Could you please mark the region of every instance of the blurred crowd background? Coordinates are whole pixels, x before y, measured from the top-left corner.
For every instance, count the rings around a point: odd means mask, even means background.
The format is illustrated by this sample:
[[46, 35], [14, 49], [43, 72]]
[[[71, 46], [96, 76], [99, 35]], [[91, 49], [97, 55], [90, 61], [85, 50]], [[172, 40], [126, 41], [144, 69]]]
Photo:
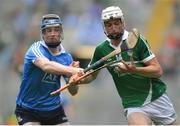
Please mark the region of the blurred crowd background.
[[[106, 37], [103, 30], [100, 17], [102, 9], [108, 6], [113, 5], [120, 6], [123, 11], [126, 23], [126, 29], [130, 30], [135, 27], [147, 38], [152, 49], [155, 53], [163, 68], [164, 72], [162, 79], [167, 83], [169, 96], [173, 102], [178, 115], [180, 114], [180, 91], [180, 57], [179, 59], [180, 51], [180, 0], [0, 0], [0, 124], [16, 124], [14, 113], [16, 96], [20, 85], [22, 67], [24, 54], [28, 47], [35, 41], [40, 40], [40, 20], [43, 15], [49, 13], [55, 13], [61, 16], [63, 23], [64, 34], [65, 38], [63, 44], [68, 51], [71, 52], [75, 60], [79, 60], [81, 63], [81, 67], [85, 68], [89, 62], [94, 50], [95, 46], [104, 40]], [[127, 124], [124, 116], [120, 98], [119, 98], [111, 77], [108, 75], [107, 70], [102, 70], [98, 78], [90, 84], [81, 86], [78, 95], [71, 97], [65, 90], [63, 93], [63, 104], [71, 124], [79, 125], [84, 124], [96, 125], [101, 124], [109, 124], [113, 125], [120, 124]], [[178, 122], [180, 123], [180, 117], [177, 118]]]

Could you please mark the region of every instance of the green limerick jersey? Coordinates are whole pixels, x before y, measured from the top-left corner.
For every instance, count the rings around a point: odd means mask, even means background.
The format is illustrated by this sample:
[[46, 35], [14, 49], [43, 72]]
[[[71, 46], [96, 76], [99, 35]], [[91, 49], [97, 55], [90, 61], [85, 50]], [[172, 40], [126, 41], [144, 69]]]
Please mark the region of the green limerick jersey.
[[[139, 107], [148, 103], [156, 99], [162, 95], [166, 90], [166, 86], [160, 79], [156, 78], [150, 78], [142, 76], [138, 74], [130, 73], [124, 73], [116, 72], [114, 66], [110, 66], [107, 68], [111, 75], [115, 83], [115, 85], [119, 94], [122, 99], [122, 103], [124, 107], [124, 108], [133, 107]], [[151, 52], [151, 51], [148, 45], [147, 41], [141, 34], [136, 45], [133, 49], [133, 56], [135, 63], [137, 67], [142, 67], [146, 65], [144, 63], [150, 60], [156, 56]], [[90, 63], [91, 64], [95, 63], [97, 61], [101, 58], [105, 56], [114, 50], [115, 50], [115, 46], [114, 48], [112, 44], [111, 46], [110, 40], [107, 39], [107, 40], [99, 44], [96, 48], [92, 59]], [[115, 60], [118, 58], [122, 58], [126, 63], [130, 63], [130, 57], [127, 52], [123, 52], [118, 55], [113, 57], [106, 62], [106, 63], [110, 61]], [[126, 41], [128, 34], [126, 30], [123, 36], [122, 42]]]

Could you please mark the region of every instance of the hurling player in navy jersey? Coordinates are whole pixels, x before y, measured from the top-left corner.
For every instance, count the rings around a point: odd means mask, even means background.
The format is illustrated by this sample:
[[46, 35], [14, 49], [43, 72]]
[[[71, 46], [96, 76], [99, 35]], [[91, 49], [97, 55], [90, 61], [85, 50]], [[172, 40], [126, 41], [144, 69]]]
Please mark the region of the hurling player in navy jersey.
[[[25, 55], [24, 62], [24, 68], [22, 77], [22, 81], [19, 93], [16, 100], [16, 108], [15, 112], [18, 122], [18, 124], [22, 125], [26, 124], [33, 125], [52, 125], [69, 124], [68, 120], [65, 114], [61, 104], [61, 99], [59, 95], [51, 96], [50, 93], [55, 90], [56, 90], [61, 86], [60, 81], [60, 77], [64, 77], [66, 81], [68, 77], [79, 72], [83, 71], [83, 69], [79, 68], [79, 62], [73, 61], [71, 54], [67, 52], [64, 48], [61, 43], [63, 39], [63, 35], [62, 22], [59, 16], [55, 14], [47, 14], [42, 17], [41, 26], [41, 34], [42, 38], [40, 41], [34, 42], [28, 50]], [[78, 90], [78, 86], [70, 86], [69, 91], [72, 95], [76, 94]]]

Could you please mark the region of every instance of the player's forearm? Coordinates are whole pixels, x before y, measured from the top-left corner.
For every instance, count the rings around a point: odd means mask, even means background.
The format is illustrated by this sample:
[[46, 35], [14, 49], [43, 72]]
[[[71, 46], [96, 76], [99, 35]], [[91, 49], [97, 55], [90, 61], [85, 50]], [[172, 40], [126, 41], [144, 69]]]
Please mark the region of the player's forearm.
[[43, 70], [48, 73], [57, 74], [57, 75], [62, 74], [69, 76], [73, 75], [78, 70], [74, 70], [78, 68], [74, 68], [69, 66], [65, 66], [61, 64], [57, 63], [53, 61], [50, 61], [45, 64], [44, 65]]
[[146, 67], [136, 67], [136, 72], [135, 70], [136, 73], [141, 75], [144, 76], [152, 78], [160, 78], [163, 72], [162, 71], [161, 67], [157, 66], [148, 66]]

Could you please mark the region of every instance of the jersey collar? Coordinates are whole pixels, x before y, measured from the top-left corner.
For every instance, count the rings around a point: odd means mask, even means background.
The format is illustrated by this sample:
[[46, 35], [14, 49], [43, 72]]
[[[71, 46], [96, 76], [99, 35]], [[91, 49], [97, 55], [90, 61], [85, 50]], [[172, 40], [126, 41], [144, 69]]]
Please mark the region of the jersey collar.
[[[128, 37], [129, 32], [125, 30], [124, 29], [124, 33], [122, 37], [122, 41], [126, 40]], [[105, 39], [108, 41], [110, 46], [114, 48], [118, 48], [117, 47], [111, 44], [111, 40], [109, 38]], [[117, 45], [120, 46], [120, 45], [121, 44]]]

